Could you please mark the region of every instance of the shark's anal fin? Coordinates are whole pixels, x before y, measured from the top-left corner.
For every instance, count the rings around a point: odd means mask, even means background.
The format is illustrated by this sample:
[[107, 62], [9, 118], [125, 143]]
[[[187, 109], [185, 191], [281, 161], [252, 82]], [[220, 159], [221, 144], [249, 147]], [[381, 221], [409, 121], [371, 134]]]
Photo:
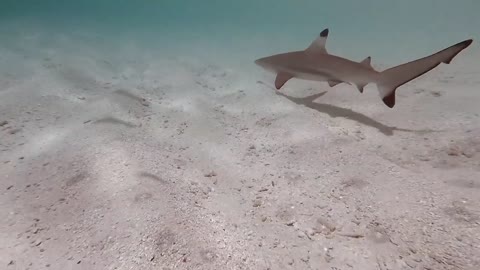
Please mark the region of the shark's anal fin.
[[366, 85], [367, 84], [359, 84], [358, 83], [357, 88], [361, 94], [362, 92], [363, 94], [364, 88]]
[[322, 54], [326, 54], [328, 53], [326, 49], [326, 43], [328, 38], [329, 30], [328, 28], [325, 28], [319, 35], [310, 45], [305, 51], [308, 54], [315, 55]]
[[281, 72], [277, 74], [275, 81], [275, 86], [277, 90], [278, 90], [283, 87], [284, 84], [293, 77], [291, 74], [283, 72]]

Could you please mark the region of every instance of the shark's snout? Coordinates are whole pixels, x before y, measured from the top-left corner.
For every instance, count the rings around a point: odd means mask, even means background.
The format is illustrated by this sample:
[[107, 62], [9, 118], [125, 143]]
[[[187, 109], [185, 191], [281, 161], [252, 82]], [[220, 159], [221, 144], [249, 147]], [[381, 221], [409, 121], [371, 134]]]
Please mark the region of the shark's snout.
[[253, 62], [256, 64], [260, 66], [264, 65], [263, 64], [263, 62], [261, 58], [259, 59], [257, 59]]
[[254, 61], [256, 65], [260, 66], [262, 68], [267, 71], [274, 72], [272, 73], [277, 73], [279, 72], [279, 68], [277, 64], [273, 61], [272, 61], [271, 57], [263, 57], [265, 58], [260, 58]]
[[259, 66], [265, 69], [268, 69], [268, 65], [267, 65], [266, 61], [263, 61], [265, 60], [261, 58], [256, 60], [255, 59], [254, 63]]

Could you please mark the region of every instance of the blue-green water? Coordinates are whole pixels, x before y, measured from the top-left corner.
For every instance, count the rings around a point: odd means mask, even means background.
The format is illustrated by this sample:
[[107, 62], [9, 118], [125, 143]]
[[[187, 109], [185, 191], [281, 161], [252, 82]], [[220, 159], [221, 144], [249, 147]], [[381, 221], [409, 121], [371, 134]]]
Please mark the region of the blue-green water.
[[[467, 65], [469, 52], [477, 49], [480, 35], [480, 0], [27, 0], [0, 0], [0, 269], [375, 269], [382, 263], [385, 269], [398, 269], [405, 265], [443, 269], [478, 265], [478, 259], [479, 233], [479, 196], [480, 110], [478, 106], [479, 64]], [[330, 30], [327, 47], [330, 52], [359, 61], [371, 55], [374, 67], [380, 64], [394, 65], [432, 53], [470, 37], [476, 41], [449, 66], [443, 65], [416, 81], [399, 88], [396, 108], [387, 108], [372, 85], [361, 94], [353, 85], [328, 86], [327, 82], [295, 87], [300, 80], [292, 79], [280, 96], [271, 89], [276, 77], [266, 77], [254, 59], [281, 52], [305, 48], [327, 26]]]
[[212, 50], [220, 50], [234, 56], [240, 54], [252, 61], [257, 57], [282, 51], [303, 48], [323, 29], [327, 27], [331, 30], [328, 46], [333, 53], [357, 59], [370, 55], [379, 62], [401, 61], [421, 56], [468, 38], [477, 38], [480, 33], [480, 0], [409, 0], [401, 1], [367, 0], [360, 1], [354, 0], [321, 1], [317, 0], [252, 0], [238, 1], [216, 0], [79, 0], [75, 1], [57, 0], [2, 0], [0, 6], [0, 33], [4, 41], [10, 39], [11, 43], [20, 32], [43, 32], [53, 34], [81, 31], [97, 35], [104, 45], [113, 48], [127, 41], [154, 49], [167, 48], [187, 50], [202, 46]]

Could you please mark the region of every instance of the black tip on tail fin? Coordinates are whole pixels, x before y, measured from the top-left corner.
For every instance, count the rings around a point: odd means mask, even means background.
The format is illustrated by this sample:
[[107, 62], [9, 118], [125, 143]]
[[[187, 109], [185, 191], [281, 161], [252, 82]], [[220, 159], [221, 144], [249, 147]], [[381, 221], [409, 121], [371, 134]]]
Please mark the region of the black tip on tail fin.
[[376, 83], [381, 97], [383, 101], [388, 107], [393, 108], [395, 105], [395, 90], [399, 87], [423, 75], [443, 63], [449, 64], [456, 55], [472, 44], [473, 40], [469, 39], [451, 46], [428, 56], [396, 66], [380, 72], [380, 77]]
[[458, 45], [460, 45], [464, 48], [466, 48], [472, 44], [473, 43], [473, 39], [469, 39], [467, 40], [466, 40], [462, 42], [458, 43]]
[[390, 93], [390, 94], [386, 96], [382, 99], [385, 105], [389, 107], [389, 108], [393, 108], [395, 105], [395, 92], [396, 92], [395, 90]]
[[455, 54], [450, 58], [443, 62], [446, 64], [450, 64], [454, 57], [462, 50], [470, 46], [473, 42], [472, 38], [467, 40], [463, 41], [456, 44], [450, 47], [457, 47], [461, 48], [461, 50]]
[[327, 37], [329, 33], [329, 29], [328, 28], [324, 29], [320, 34], [320, 37]]

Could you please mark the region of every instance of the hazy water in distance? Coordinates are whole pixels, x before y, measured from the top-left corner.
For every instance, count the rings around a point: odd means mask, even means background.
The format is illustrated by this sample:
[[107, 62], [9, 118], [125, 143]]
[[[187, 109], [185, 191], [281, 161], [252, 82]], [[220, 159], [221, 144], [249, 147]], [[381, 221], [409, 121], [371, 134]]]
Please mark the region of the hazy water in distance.
[[412, 0], [396, 1], [374, 0], [344, 0], [330, 1], [308, 0], [249, 0], [239, 1], [217, 0], [144, 0], [140, 1], [126, 0], [80, 0], [74, 1], [62, 0], [3, 0], [0, 4], [0, 33], [3, 45], [15, 46], [16, 38], [25, 33], [44, 33], [43, 42], [48, 45], [49, 35], [78, 33], [90, 33], [102, 42], [102, 46], [113, 48], [127, 42], [132, 42], [153, 50], [167, 49], [179, 52], [203, 53], [201, 48], [221, 52], [233, 59], [242, 54], [241, 61], [250, 62], [258, 57], [284, 51], [304, 48], [325, 28], [330, 28], [329, 49], [332, 53], [359, 60], [370, 54], [375, 62], [394, 62], [419, 57], [468, 38], [477, 38], [480, 33], [480, 0]]

